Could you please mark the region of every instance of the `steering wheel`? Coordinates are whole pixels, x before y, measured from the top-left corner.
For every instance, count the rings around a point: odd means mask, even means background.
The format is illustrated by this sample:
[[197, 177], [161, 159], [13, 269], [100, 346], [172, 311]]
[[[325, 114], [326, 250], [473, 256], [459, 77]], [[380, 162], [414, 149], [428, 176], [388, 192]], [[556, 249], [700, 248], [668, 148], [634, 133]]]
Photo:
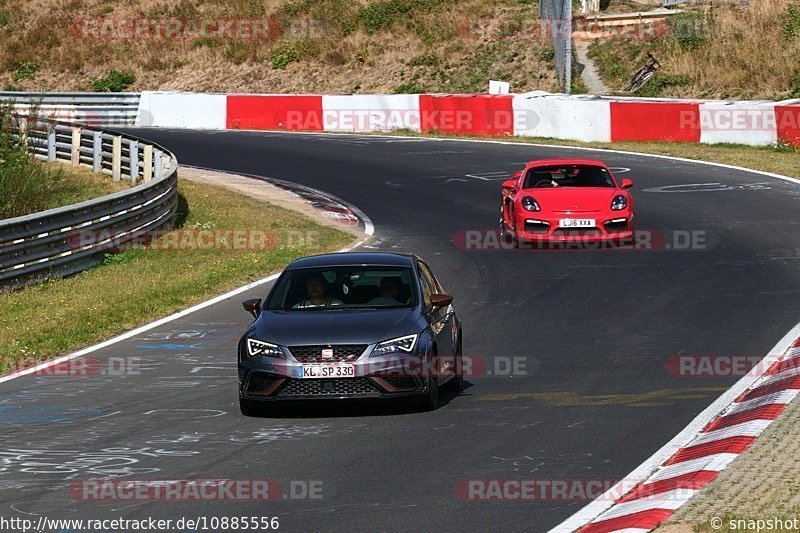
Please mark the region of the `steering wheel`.
[[542, 188], [547, 186], [552, 187], [554, 186], [551, 179], [544, 179], [539, 181], [534, 185], [534, 188]]

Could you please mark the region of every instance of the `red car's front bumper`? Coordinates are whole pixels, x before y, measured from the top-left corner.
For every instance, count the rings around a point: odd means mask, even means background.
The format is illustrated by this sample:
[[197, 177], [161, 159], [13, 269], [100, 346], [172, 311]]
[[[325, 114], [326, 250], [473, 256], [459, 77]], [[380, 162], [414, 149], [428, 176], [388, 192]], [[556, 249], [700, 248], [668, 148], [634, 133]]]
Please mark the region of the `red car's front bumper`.
[[[633, 214], [628, 210], [617, 213], [585, 216], [595, 221], [594, 227], [569, 228], [561, 226], [561, 220], [570, 216], [561, 214], [555, 215], [550, 215], [539, 212], [525, 212], [520, 214], [515, 222], [514, 233], [518, 241], [557, 243], [562, 242], [593, 243], [611, 241], [624, 241], [632, 238], [634, 234], [633, 225]], [[584, 218], [579, 215], [572, 215], [572, 218]]]

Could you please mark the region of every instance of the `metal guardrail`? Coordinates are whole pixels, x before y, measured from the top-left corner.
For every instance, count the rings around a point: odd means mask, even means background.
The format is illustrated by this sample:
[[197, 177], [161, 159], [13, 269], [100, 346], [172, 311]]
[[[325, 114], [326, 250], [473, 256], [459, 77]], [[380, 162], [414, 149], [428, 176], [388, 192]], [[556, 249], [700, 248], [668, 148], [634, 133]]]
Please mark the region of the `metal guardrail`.
[[140, 93], [104, 93], [82, 92], [47, 93], [21, 92], [0, 92], [0, 101], [13, 101], [16, 113], [24, 114], [28, 112], [32, 106], [36, 108], [36, 115], [40, 117], [46, 117], [51, 120], [84, 124], [92, 126], [108, 126], [133, 125], [136, 120], [140, 99]]
[[100, 263], [106, 253], [124, 243], [134, 241], [153, 231], [170, 228], [178, 205], [177, 182], [178, 162], [174, 155], [160, 146], [128, 135], [68, 124], [20, 119], [16, 132], [25, 138], [31, 152], [36, 158], [46, 161], [63, 161], [89, 167], [93, 170], [111, 175], [113, 180], [130, 180], [134, 186], [126, 190], [76, 204], [0, 221], [0, 290], [14, 289], [45, 279], [73, 274]]

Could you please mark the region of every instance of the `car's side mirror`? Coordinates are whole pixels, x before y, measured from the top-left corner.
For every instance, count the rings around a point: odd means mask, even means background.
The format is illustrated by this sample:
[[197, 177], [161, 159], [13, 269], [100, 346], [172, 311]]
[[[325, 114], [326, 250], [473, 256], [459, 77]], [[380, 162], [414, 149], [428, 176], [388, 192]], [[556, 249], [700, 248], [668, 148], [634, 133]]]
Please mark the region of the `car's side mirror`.
[[503, 182], [502, 187], [504, 189], [508, 189], [512, 192], [516, 190], [517, 180], [515, 179], [510, 179]]
[[624, 189], [629, 189], [633, 187], [634, 186], [634, 182], [630, 179], [626, 178], [624, 178], [621, 183], [621, 187]]
[[242, 302], [243, 308], [257, 318], [259, 313], [261, 309], [261, 299], [256, 298], [254, 299], [249, 299]]
[[433, 308], [443, 307], [451, 304], [453, 300], [452, 296], [445, 294], [431, 294], [431, 300]]

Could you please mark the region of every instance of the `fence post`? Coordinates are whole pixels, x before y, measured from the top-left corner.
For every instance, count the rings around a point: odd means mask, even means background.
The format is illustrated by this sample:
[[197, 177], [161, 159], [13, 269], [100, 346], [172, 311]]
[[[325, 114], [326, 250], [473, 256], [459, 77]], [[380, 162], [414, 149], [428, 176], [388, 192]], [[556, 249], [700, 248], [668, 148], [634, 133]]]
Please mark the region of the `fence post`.
[[121, 177], [121, 170], [122, 140], [121, 136], [117, 135], [113, 137], [112, 160], [112, 178], [114, 182], [120, 181]]
[[71, 153], [71, 164], [74, 166], [78, 166], [80, 163], [81, 132], [81, 127], [73, 127], [72, 130]]
[[129, 142], [129, 154], [130, 178], [132, 183], [135, 184], [139, 177], [139, 141], [132, 139]]
[[154, 150], [154, 163], [155, 161], [154, 177], [159, 180], [163, 174], [163, 161], [162, 152], [159, 150]]
[[50, 129], [47, 134], [47, 161], [51, 162], [56, 160], [56, 133], [54, 129]]
[[151, 181], [153, 176], [153, 146], [149, 144], [144, 146], [144, 181], [147, 182]]
[[93, 163], [92, 167], [94, 172], [100, 172], [102, 169], [102, 131], [93, 131]]

